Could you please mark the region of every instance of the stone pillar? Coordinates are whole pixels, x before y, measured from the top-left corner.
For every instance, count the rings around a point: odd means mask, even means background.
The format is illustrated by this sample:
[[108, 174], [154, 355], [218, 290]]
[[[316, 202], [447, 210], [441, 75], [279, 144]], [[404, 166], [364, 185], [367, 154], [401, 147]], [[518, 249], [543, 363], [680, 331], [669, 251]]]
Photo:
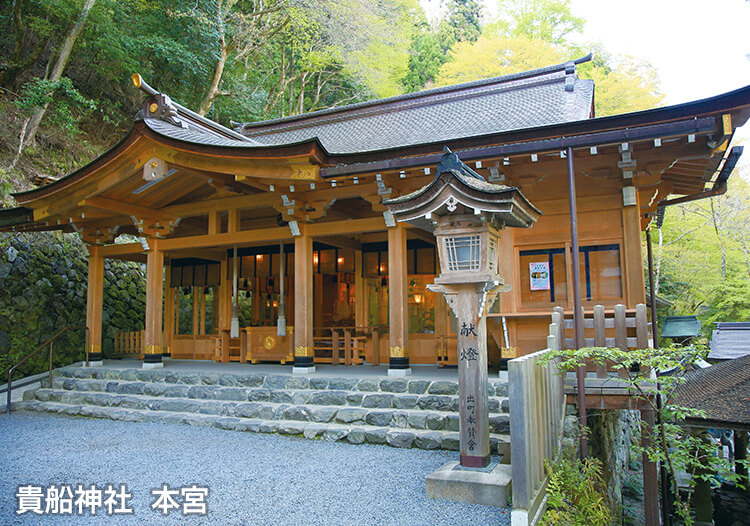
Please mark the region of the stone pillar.
[[306, 374], [315, 372], [314, 361], [313, 320], [313, 240], [306, 232], [301, 224], [302, 231], [300, 236], [295, 237], [295, 249], [294, 262], [295, 266], [294, 279], [295, 294], [294, 305], [294, 340], [295, 344], [293, 374]]
[[390, 355], [388, 376], [403, 376], [410, 375], [408, 348], [408, 298], [406, 228], [402, 222], [388, 229], [388, 263], [389, 321]]
[[142, 367], [145, 369], [163, 367], [162, 354], [162, 309], [164, 253], [159, 247], [159, 239], [150, 239], [149, 244], [150, 249], [147, 254], [146, 295], [146, 311], [144, 345], [144, 362]]
[[88, 362], [89, 366], [99, 366], [103, 365], [102, 348], [102, 320], [103, 298], [103, 281], [104, 259], [100, 254], [100, 247], [93, 245], [88, 247], [89, 254], [88, 263], [87, 308], [86, 325], [89, 331], [88, 352]]
[[458, 322], [458, 365], [459, 387], [460, 453], [460, 464], [465, 467], [480, 468], [487, 466], [490, 461], [490, 454], [488, 408], [487, 349], [486, 316], [480, 316], [479, 310], [481, 298], [476, 285], [461, 285], [455, 299], [454, 309]]

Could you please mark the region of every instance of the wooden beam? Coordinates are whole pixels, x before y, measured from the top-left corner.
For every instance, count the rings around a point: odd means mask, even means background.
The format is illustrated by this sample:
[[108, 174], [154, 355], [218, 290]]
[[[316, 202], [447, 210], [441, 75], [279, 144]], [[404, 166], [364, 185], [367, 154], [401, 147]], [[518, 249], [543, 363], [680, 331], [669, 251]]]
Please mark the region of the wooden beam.
[[309, 235], [316, 237], [329, 235], [350, 234], [366, 232], [381, 231], [386, 228], [383, 216], [374, 216], [376, 217], [331, 222], [313, 223], [307, 225], [308, 229]]
[[147, 219], [155, 221], [164, 221], [165, 219], [158, 210], [133, 203], [117, 200], [109, 199], [105, 197], [93, 197], [79, 202], [77, 206], [84, 207], [88, 207], [107, 212], [114, 212], [114, 215], [134, 216], [140, 219]]
[[77, 207], [79, 202], [85, 199], [97, 196], [119, 184], [125, 179], [134, 175], [154, 155], [149, 142], [142, 139], [137, 139], [130, 148], [103, 170], [105, 175], [93, 178], [87, 177], [65, 188], [41, 198], [31, 201], [23, 201], [19, 200], [19, 204], [33, 208], [35, 221], [62, 214]]
[[169, 255], [172, 259], [181, 258], [196, 258], [209, 260], [219, 262], [223, 261], [226, 257], [226, 252], [219, 250], [213, 250], [203, 248], [205, 249], [197, 249], [179, 250], [171, 251]]
[[327, 244], [340, 248], [352, 249], [356, 251], [361, 251], [361, 243], [357, 240], [349, 237], [336, 235], [338, 236], [321, 236], [321, 240]]
[[250, 209], [267, 207], [271, 207], [281, 202], [280, 196], [272, 193], [265, 193], [261, 194], [255, 194], [209, 200], [170, 206], [160, 209], [164, 214], [170, 217], [185, 217], [205, 214], [212, 211], [220, 211], [236, 209]]
[[139, 243], [128, 243], [126, 244], [116, 244], [99, 247], [102, 257], [116, 258], [120, 256], [144, 253], [144, 247]]
[[433, 235], [426, 231], [418, 228], [408, 228], [408, 237], [415, 239], [419, 239], [436, 246], [436, 239]]
[[290, 237], [290, 232], [288, 227], [275, 227], [270, 229], [223, 233], [212, 235], [204, 235], [176, 238], [170, 238], [161, 240], [161, 245], [164, 250], [171, 250], [210, 247], [221, 247], [230, 246], [236, 244], [241, 245], [246, 243], [259, 242], [276, 241]]

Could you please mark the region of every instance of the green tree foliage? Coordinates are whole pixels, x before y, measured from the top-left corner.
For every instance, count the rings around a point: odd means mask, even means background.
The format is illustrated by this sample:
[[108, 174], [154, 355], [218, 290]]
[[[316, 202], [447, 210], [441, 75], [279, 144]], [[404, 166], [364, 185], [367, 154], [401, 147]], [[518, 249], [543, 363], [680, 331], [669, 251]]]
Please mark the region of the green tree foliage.
[[481, 9], [481, 3], [476, 0], [452, 0], [448, 5], [448, 10], [446, 18], [447, 23], [453, 33], [454, 39], [458, 42], [465, 42], [463, 41], [475, 42], [479, 37], [482, 31], [480, 23]]
[[[700, 410], [679, 405], [675, 396], [676, 389], [685, 382], [685, 374], [690, 371], [698, 360], [704, 359], [708, 351], [702, 346], [683, 347], [631, 350], [625, 351], [615, 348], [584, 348], [577, 350], [550, 351], [543, 359], [549, 365], [558, 359], [557, 366], [562, 371], [570, 372], [588, 364], [611, 369], [625, 374], [609, 377], [626, 387], [657, 416], [655, 425], [651, 427], [645, 422], [641, 422], [642, 429], [650, 433], [650, 442], [643, 442], [636, 450], [648, 456], [650, 461], [662, 463], [668, 473], [674, 508], [677, 516], [687, 525], [693, 524], [691, 509], [692, 491], [682, 491], [678, 486], [678, 479], [693, 489], [700, 480], [715, 484], [720, 480], [740, 484], [740, 477], [733, 469], [733, 462], [716, 454], [716, 444], [699, 434], [690, 426], [683, 426], [688, 418], [706, 418], [705, 413]], [[658, 383], [654, 383], [651, 371], [669, 371], [670, 374], [660, 375]], [[575, 520], [570, 522], [552, 522], [556, 524], [589, 524], [584, 521]], [[580, 509], [575, 512], [583, 516], [590, 510]], [[552, 486], [553, 491], [560, 492], [559, 486]], [[687, 480], [681, 479], [683, 473], [688, 474]], [[581, 507], [592, 505], [583, 502]], [[661, 406], [657, 402], [658, 397], [661, 401]]]
[[593, 57], [591, 62], [582, 64], [578, 69], [581, 78], [589, 78], [594, 80], [596, 89], [595, 104], [595, 116], [606, 116], [649, 109], [660, 106], [663, 102], [664, 96], [659, 90], [658, 76], [654, 68], [647, 62], [628, 56], [611, 56], [601, 46], [593, 46]]
[[531, 40], [537, 40], [558, 45], [565, 45], [569, 35], [581, 32], [585, 19], [575, 16], [571, 13], [568, 0], [500, 0], [498, 4], [500, 16], [489, 28], [499, 34], [511, 37], [524, 37]]
[[450, 58], [450, 51], [456, 42], [453, 30], [444, 19], [438, 23], [438, 28], [435, 32], [426, 21], [422, 20], [416, 24], [409, 51], [408, 70], [403, 80], [403, 84], [407, 92], [413, 92], [433, 85], [435, 77], [440, 69]]
[[441, 67], [436, 80], [436, 85], [441, 86], [449, 85], [524, 71], [562, 62], [568, 59], [565, 52], [545, 42], [521, 37], [510, 38], [485, 33], [475, 42], [460, 42], [455, 45], [452, 52], [452, 59]]
[[[545, 0], [540, 2], [524, 0], [503, 0], [500, 4], [500, 18], [488, 26], [475, 42], [460, 42], [453, 47], [450, 60], [443, 64], [435, 78], [436, 85], [447, 85], [514, 73], [562, 62], [584, 55], [584, 51], [569, 40], [570, 36], [581, 31], [585, 20], [571, 14], [568, 0]], [[653, 108], [662, 102], [663, 96], [659, 93], [656, 73], [649, 64], [629, 57], [615, 57], [610, 55], [600, 46], [594, 46], [594, 59], [578, 68], [580, 77], [593, 79], [596, 83], [595, 116], [604, 116]]]
[[672, 314], [698, 314], [702, 321], [704, 333], [710, 335], [714, 321], [750, 321], [750, 196], [748, 184], [738, 173], [729, 178], [728, 192], [724, 195], [667, 207], [663, 227], [653, 232], [655, 267], [655, 289], [658, 294], [674, 302], [668, 312]]

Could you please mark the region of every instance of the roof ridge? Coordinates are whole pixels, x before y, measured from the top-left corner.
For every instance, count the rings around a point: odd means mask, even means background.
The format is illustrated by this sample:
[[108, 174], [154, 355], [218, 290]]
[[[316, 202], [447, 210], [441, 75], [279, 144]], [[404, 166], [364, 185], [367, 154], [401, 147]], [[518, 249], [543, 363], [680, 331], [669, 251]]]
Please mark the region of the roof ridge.
[[493, 84], [511, 82], [560, 72], [575, 73], [575, 66], [591, 60], [593, 54], [589, 53], [585, 56], [574, 60], [537, 69], [447, 86], [389, 97], [380, 99], [376, 99], [338, 107], [329, 108], [293, 116], [254, 122], [231, 122], [239, 129], [253, 128], [309, 119], [320, 116], [345, 112], [357, 109], [375, 106], [382, 106], [403, 101], [428, 98], [437, 95], [475, 88]]

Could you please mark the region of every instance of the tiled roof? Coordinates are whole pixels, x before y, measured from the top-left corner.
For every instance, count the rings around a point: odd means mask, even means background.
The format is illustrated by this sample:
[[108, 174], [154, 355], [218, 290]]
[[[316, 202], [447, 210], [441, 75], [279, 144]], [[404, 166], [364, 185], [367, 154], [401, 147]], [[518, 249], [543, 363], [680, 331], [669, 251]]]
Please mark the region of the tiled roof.
[[196, 126], [191, 123], [185, 123], [185, 127], [169, 123], [164, 120], [153, 118], [146, 118], [142, 120], [150, 129], [159, 134], [174, 139], [197, 144], [215, 146], [228, 146], [245, 147], [260, 146], [259, 143], [250, 139], [244, 140], [231, 138], [214, 133], [204, 128]]
[[688, 373], [685, 377], [685, 382], [676, 389], [674, 401], [678, 405], [701, 410], [706, 413], [705, 420], [730, 426], [734, 424], [750, 425], [750, 356], [728, 361], [703, 369]]
[[663, 323], [661, 335], [662, 338], [675, 338], [682, 339], [696, 336], [700, 333], [701, 323], [694, 314], [689, 316], [668, 316]]
[[593, 81], [579, 79], [571, 62], [533, 71], [436, 89], [270, 121], [240, 124], [237, 130], [260, 143], [267, 145], [287, 144], [317, 138], [329, 153], [340, 154], [365, 152], [459, 139], [588, 119], [591, 115], [594, 88]]
[[730, 360], [750, 355], [750, 322], [719, 322], [716, 329], [713, 332], [711, 343], [711, 349], [708, 358], [714, 360]]

